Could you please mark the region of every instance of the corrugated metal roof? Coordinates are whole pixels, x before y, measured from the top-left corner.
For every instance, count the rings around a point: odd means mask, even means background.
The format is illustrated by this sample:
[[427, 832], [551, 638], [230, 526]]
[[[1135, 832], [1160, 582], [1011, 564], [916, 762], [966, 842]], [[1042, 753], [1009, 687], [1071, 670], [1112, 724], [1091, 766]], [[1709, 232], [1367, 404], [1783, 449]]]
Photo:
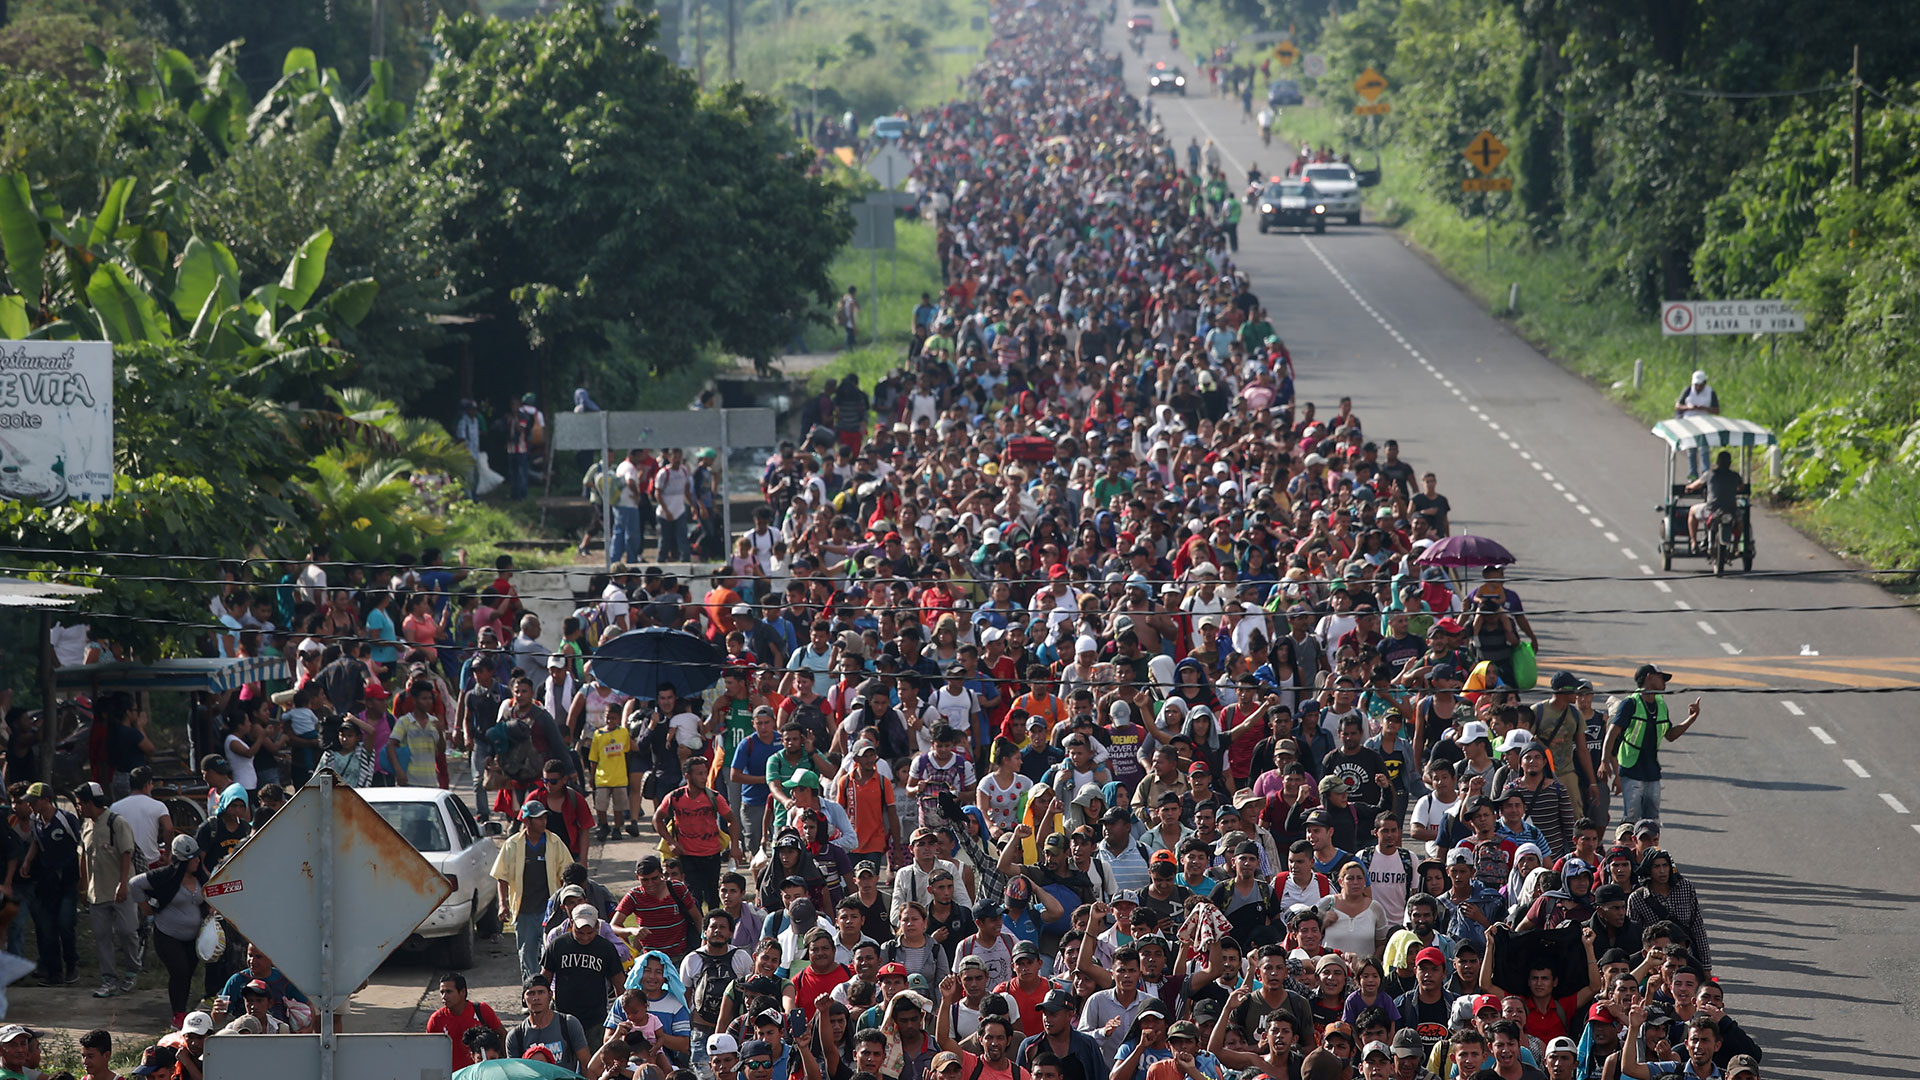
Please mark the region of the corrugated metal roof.
[[0, 577], [0, 607], [25, 608], [67, 608], [80, 599], [99, 594], [100, 590], [88, 587], [56, 583], [34, 581], [11, 577]]

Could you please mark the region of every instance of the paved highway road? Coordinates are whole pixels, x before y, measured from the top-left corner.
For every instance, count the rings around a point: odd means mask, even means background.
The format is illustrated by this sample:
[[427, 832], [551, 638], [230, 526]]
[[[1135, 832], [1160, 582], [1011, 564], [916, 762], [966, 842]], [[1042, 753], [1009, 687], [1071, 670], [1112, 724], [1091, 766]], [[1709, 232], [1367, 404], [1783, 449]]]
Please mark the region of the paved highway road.
[[[1919, 695], [1815, 692], [1920, 684], [1920, 621], [1911, 610], [1858, 610], [1889, 605], [1889, 595], [1843, 572], [1845, 565], [1772, 515], [1757, 514], [1758, 570], [1797, 571], [1806, 576], [1714, 579], [1696, 559], [1659, 571], [1657, 513], [1664, 446], [1596, 388], [1531, 348], [1385, 227], [1331, 225], [1326, 235], [1258, 234], [1252, 213], [1243, 220], [1240, 259], [1295, 357], [1300, 398], [1329, 410], [1349, 393], [1371, 439], [1395, 436], [1415, 468], [1434, 470], [1453, 505], [1453, 530], [1495, 536], [1520, 559], [1511, 576], [1542, 636], [1542, 675], [1565, 665], [1606, 689], [1630, 686], [1632, 669], [1647, 658], [1671, 667], [1682, 703], [1692, 687], [1780, 688], [1782, 692], [1704, 694], [1701, 724], [1664, 754], [1666, 843], [1704, 894], [1716, 967], [1730, 1011], [1766, 1047], [1766, 1076], [1920, 1076], [1915, 908], [1920, 879], [1920, 751], [1910, 733]], [[1206, 96], [1201, 72], [1191, 98], [1156, 97], [1155, 109], [1181, 153], [1192, 136], [1218, 143], [1237, 193], [1253, 161], [1273, 170], [1290, 156], [1279, 140], [1265, 149], [1236, 102]], [[1107, 47], [1126, 56], [1129, 89], [1144, 96], [1146, 62], [1172, 57], [1162, 35], [1137, 59], [1113, 28]], [[1775, 608], [1836, 608], [1795, 614]]]

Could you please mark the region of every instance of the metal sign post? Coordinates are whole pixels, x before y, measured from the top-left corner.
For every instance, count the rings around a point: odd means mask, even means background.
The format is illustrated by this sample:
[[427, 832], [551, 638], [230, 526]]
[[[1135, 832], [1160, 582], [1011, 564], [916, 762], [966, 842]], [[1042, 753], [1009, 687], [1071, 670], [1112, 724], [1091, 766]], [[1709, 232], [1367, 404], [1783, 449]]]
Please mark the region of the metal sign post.
[[[610, 571], [613, 560], [613, 523], [615, 512], [615, 503], [620, 494], [619, 490], [612, 487], [607, 481], [602, 480], [603, 521], [603, 551], [606, 566]], [[607, 415], [603, 410], [600, 415], [601, 461], [603, 470], [612, 470], [612, 449], [609, 437]], [[612, 478], [617, 481], [617, 476]]]
[[[721, 463], [718, 482], [725, 493], [725, 459], [732, 448], [776, 447], [778, 440], [775, 411], [767, 408], [742, 408], [671, 411], [606, 411], [590, 414], [562, 413], [555, 415], [550, 444], [554, 452], [597, 449], [604, 456], [616, 449], [714, 446]], [[604, 512], [608, 530], [606, 565], [611, 567], [611, 500]], [[727, 544], [731, 543], [730, 503], [723, 503], [722, 522], [728, 531]]]
[[898, 200], [892, 191], [869, 194], [866, 199], [852, 207], [855, 219], [855, 227], [850, 244], [850, 248], [870, 250], [870, 300], [873, 314], [871, 322], [873, 339], [878, 340], [877, 251], [883, 249], [892, 250], [895, 246], [893, 214]]
[[[295, 986], [314, 987], [318, 1034], [267, 1039], [209, 1038], [205, 1080], [246, 1080], [271, 1073], [277, 1080], [378, 1080], [390, 1076], [410, 1080], [447, 1075], [446, 1039], [436, 1035], [361, 1035], [352, 1054], [336, 1031], [336, 1015], [355, 988], [410, 936], [453, 890], [450, 882], [355, 791], [335, 785], [333, 773], [322, 771], [220, 867], [205, 887], [209, 904], [267, 954]], [[352, 904], [353, 932], [336, 936], [337, 917], [345, 904]], [[262, 1070], [257, 1059], [262, 1047], [271, 1047], [271, 1070]]]
[[[318, 921], [320, 973], [319, 1022], [320, 1057], [319, 1062], [319, 1080], [333, 1080], [335, 1060], [335, 960], [333, 946], [334, 915], [332, 888], [323, 888], [319, 890], [319, 917]], [[332, 883], [334, 870], [333, 822], [335, 796], [334, 773], [323, 769], [314, 778], [320, 798], [320, 807], [317, 842], [317, 856], [319, 880]]]

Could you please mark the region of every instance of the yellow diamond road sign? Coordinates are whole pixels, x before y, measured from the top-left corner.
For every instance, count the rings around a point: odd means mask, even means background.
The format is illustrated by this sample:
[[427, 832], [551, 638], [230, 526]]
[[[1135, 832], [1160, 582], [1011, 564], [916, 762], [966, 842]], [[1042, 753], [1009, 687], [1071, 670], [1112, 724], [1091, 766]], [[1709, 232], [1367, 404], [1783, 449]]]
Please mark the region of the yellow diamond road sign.
[[1299, 55], [1299, 49], [1290, 41], [1282, 41], [1273, 49], [1273, 55], [1284, 66], [1290, 66]]
[[1508, 147], [1489, 131], [1483, 130], [1471, 140], [1463, 152], [1465, 157], [1484, 175], [1492, 173], [1505, 159], [1508, 154]]
[[1387, 79], [1370, 66], [1356, 79], [1353, 85], [1356, 92], [1369, 103], [1378, 99], [1388, 88]]

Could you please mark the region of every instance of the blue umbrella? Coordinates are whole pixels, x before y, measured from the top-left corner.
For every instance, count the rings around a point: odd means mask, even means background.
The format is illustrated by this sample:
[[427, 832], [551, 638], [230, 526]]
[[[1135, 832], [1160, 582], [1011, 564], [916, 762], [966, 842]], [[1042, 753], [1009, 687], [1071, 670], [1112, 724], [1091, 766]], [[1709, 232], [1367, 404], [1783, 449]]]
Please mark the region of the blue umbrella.
[[604, 685], [641, 700], [652, 700], [661, 686], [672, 686], [682, 698], [693, 697], [717, 682], [725, 661], [724, 653], [703, 638], [690, 632], [662, 627], [650, 627], [620, 635], [602, 644], [588, 665], [590, 674]]

